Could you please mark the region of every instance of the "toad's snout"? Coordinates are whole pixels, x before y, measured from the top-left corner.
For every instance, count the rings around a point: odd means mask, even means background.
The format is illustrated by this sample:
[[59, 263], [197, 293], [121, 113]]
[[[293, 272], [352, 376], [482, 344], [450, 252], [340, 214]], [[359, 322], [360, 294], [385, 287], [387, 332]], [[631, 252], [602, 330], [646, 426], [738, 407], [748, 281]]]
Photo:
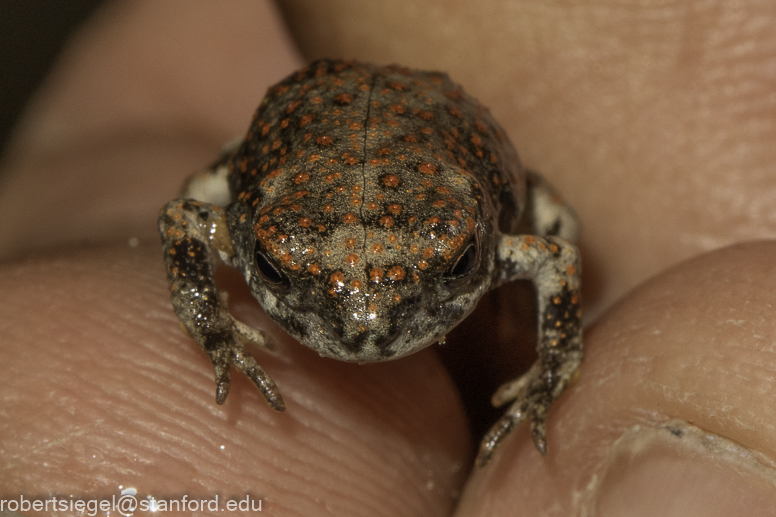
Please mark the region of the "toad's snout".
[[329, 342], [322, 351], [316, 346], [323, 354], [337, 359], [356, 362], [370, 362], [387, 360], [402, 355], [397, 349], [395, 345], [399, 337], [407, 333], [405, 328], [408, 314], [412, 313], [414, 304], [413, 300], [393, 293], [384, 292], [378, 288], [351, 293], [340, 293], [336, 304], [329, 304], [329, 309], [319, 313], [322, 334], [328, 335]]

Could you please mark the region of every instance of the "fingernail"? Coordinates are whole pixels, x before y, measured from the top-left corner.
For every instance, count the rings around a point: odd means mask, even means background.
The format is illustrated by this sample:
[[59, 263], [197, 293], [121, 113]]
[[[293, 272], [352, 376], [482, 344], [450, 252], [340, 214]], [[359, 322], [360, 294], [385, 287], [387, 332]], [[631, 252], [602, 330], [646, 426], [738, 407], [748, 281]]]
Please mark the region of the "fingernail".
[[758, 460], [758, 454], [720, 436], [711, 434], [681, 421], [674, 420], [658, 428], [637, 426], [624, 433], [615, 443], [609, 453], [603, 475], [589, 489], [591, 515], [598, 517], [635, 517], [658, 516], [666, 517], [766, 515], [776, 516], [776, 470]]

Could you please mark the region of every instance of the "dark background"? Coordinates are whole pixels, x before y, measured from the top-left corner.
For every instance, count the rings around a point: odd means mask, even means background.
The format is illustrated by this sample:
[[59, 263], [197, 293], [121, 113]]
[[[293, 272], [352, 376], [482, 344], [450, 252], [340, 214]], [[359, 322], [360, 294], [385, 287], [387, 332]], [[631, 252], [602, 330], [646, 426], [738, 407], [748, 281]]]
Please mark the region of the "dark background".
[[101, 4], [103, 0], [0, 0], [0, 68], [3, 72], [3, 80], [0, 89], [0, 153], [4, 153], [10, 132], [29, 98], [44, 77], [71, 33]]

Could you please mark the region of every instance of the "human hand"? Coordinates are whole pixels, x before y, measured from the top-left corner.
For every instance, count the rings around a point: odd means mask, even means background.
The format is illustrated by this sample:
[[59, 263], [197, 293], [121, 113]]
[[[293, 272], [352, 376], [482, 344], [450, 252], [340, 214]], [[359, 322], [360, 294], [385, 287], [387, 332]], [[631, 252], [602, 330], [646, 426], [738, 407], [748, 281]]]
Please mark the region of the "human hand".
[[[224, 14], [207, 3], [176, 10], [173, 4], [130, 4], [98, 19], [66, 57], [37, 110], [28, 116], [0, 189], [2, 249], [9, 255], [56, 247], [35, 261], [7, 262], [2, 269], [3, 365], [3, 494], [107, 494], [120, 485], [137, 487], [141, 494], [256, 495], [271, 515], [446, 515], [459, 503], [459, 515], [574, 514], [589, 505], [621, 515], [613, 498], [633, 486], [647, 494], [634, 507], [648, 513], [649, 493], [664, 501], [667, 489], [658, 483], [671, 472], [684, 473], [671, 486], [679, 496], [696, 496], [696, 510], [724, 512], [726, 503], [748, 492], [749, 511], [772, 511], [773, 487], [761, 470], [733, 464], [730, 458], [665, 441], [657, 429], [670, 418], [683, 419], [749, 448], [764, 465], [773, 457], [773, 352], [771, 244], [743, 245], [706, 256], [670, 272], [666, 268], [715, 244], [774, 234], [766, 209], [735, 212], [737, 197], [762, 207], [772, 180], [772, 125], [745, 141], [750, 151], [742, 158], [724, 98], [716, 111], [728, 116], [681, 132], [694, 119], [672, 103], [688, 100], [692, 87], [676, 100], [665, 76], [650, 78], [652, 104], [621, 95], [630, 73], [615, 73], [624, 62], [590, 63], [595, 54], [582, 52], [570, 74], [567, 61], [550, 60], [545, 75], [535, 61], [500, 63], [486, 79], [466, 60], [419, 63], [422, 53], [370, 54], [360, 58], [444, 69], [487, 104], [506, 125], [528, 165], [544, 170], [583, 218], [588, 311], [598, 315], [618, 297], [650, 275], [661, 275], [616, 304], [586, 335], [587, 356], [579, 381], [550, 413], [548, 456], [539, 457], [522, 428], [501, 447], [493, 464], [475, 473], [457, 502], [474, 448], [456, 392], [433, 353], [426, 352], [389, 364], [358, 366], [320, 359], [273, 328], [232, 275], [224, 275], [238, 318], [269, 329], [281, 346], [277, 356], [254, 351], [290, 401], [287, 415], [271, 414], [250, 384], [236, 375], [227, 406], [215, 407], [208, 360], [179, 330], [170, 306], [155, 229], [156, 210], [175, 193], [184, 175], [208, 162], [221, 144], [243, 131], [265, 87], [301, 65], [290, 46], [278, 47], [281, 36], [262, 24], [261, 7], [247, 2]], [[627, 463], [634, 442], [654, 446], [632, 463], [653, 477], [636, 484]], [[63, 245], [81, 240], [118, 242], [105, 248], [65, 251]], [[730, 170], [737, 172], [735, 184], [711, 197], [708, 189]], [[703, 146], [710, 130], [726, 131], [725, 145]], [[548, 29], [558, 11], [520, 24]], [[693, 465], [718, 477], [691, 485]], [[590, 107], [613, 106], [604, 116], [589, 114]], [[680, 135], [687, 140], [677, 148], [665, 144]], [[140, 239], [138, 248], [125, 245], [130, 236]], [[345, 55], [358, 55], [353, 47], [341, 47]], [[557, 90], [543, 90], [559, 76]], [[628, 432], [638, 424], [648, 433]]]

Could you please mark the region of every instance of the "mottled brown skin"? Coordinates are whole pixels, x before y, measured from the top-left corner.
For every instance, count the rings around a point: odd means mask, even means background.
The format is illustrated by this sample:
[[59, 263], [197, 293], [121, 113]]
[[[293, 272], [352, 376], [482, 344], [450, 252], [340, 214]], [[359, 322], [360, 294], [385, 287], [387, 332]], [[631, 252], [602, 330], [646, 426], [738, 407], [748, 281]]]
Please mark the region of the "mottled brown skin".
[[[544, 454], [546, 411], [572, 378], [582, 358], [579, 289], [579, 257], [570, 242], [578, 236], [575, 216], [537, 175], [524, 172], [505, 133], [485, 109], [444, 74], [321, 59], [268, 90], [243, 142], [189, 184], [183, 198], [167, 204], [160, 219], [173, 303], [183, 325], [215, 363], [218, 402], [223, 403], [228, 392], [230, 363], [248, 375], [264, 394], [271, 407], [280, 411], [285, 407], [275, 384], [243, 348], [244, 340], [268, 344], [262, 334], [232, 319], [213, 284], [214, 257], [242, 270], [254, 296], [279, 325], [304, 344], [325, 356], [356, 362], [382, 361], [413, 353], [440, 339], [469, 313], [487, 290], [514, 279], [528, 278], [535, 282], [539, 299], [539, 360], [526, 375], [500, 389], [493, 403], [515, 402], [483, 442], [479, 463], [486, 463], [500, 440], [521, 421], [529, 417], [536, 447]], [[198, 181], [215, 185], [215, 193], [196, 194]], [[223, 209], [212, 203], [222, 198], [232, 199]]]

